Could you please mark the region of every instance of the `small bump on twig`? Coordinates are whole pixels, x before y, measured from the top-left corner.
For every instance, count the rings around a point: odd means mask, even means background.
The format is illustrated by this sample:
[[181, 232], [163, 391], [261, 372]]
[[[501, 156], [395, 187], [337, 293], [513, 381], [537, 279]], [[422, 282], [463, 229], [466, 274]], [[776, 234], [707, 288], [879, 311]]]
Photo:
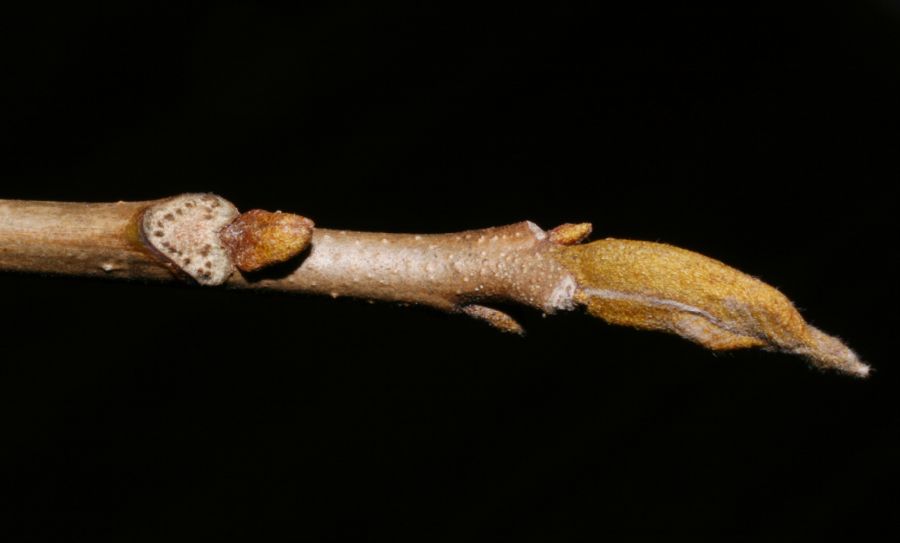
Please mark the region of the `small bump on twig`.
[[243, 272], [254, 272], [269, 266], [285, 262], [298, 255], [309, 246], [314, 226], [313, 220], [292, 213], [272, 212], [261, 210], [251, 210], [242, 214], [222, 230], [220, 237], [221, 241], [229, 250], [234, 264]]

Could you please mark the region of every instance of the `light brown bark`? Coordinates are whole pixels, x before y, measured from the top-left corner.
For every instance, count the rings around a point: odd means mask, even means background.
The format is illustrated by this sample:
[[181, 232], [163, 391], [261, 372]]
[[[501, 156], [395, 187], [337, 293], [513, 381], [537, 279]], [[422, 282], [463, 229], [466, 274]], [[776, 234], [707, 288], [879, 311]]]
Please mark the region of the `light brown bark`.
[[[283, 265], [256, 274], [235, 272], [223, 283], [226, 287], [292, 291], [421, 304], [452, 311], [477, 301], [504, 300], [528, 305], [548, 312], [571, 307], [575, 284], [569, 273], [549, 254], [556, 244], [534, 223], [524, 222], [511, 225], [450, 234], [419, 235], [357, 232], [316, 228], [307, 251]], [[94, 204], [0, 200], [0, 270], [163, 281], [187, 280], [173, 270], [173, 264], [145, 243], [147, 232], [141, 232], [142, 213], [166, 200], [107, 204]]]
[[0, 200], [0, 270], [83, 276], [96, 276], [159, 280], [174, 280], [172, 273], [149, 252], [141, 240], [138, 219], [150, 202], [82, 203]]
[[188, 194], [156, 201], [100, 204], [0, 200], [0, 270], [161, 281], [185, 281], [228, 288], [279, 290], [419, 304], [476, 317], [504, 331], [522, 333], [522, 328], [509, 315], [483, 304], [514, 302], [549, 313], [584, 306], [589, 313], [610, 323], [673, 333], [716, 351], [757, 347], [800, 355], [818, 367], [865, 377], [870, 370], [843, 342], [809, 325], [786, 297], [771, 286], [711, 258], [664, 244], [611, 239], [579, 244], [590, 232], [590, 224], [565, 224], [547, 233], [529, 220], [505, 226], [447, 234], [420, 235], [359, 232], [314, 228], [310, 220], [294, 215], [254, 211], [241, 215], [230, 202], [212, 194]]

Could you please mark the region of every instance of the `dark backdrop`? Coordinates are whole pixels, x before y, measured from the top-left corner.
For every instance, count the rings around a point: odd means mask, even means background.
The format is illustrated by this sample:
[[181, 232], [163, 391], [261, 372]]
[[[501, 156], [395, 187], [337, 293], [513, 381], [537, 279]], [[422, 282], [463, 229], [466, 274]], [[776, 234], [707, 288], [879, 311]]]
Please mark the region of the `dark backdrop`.
[[156, 541], [176, 535], [212, 537], [270, 532], [298, 540], [331, 541], [414, 535], [421, 541], [602, 539], [674, 534], [730, 540], [791, 540], [853, 534], [887, 519], [897, 509], [898, 439], [895, 307], [900, 115], [900, 7], [894, 2], [720, 2], [718, 6], [598, 2], [590, 9], [552, 1], [538, 7], [444, 7], [360, 2], [288, 9], [271, 4], [217, 3], [215, 7], [71, 3], [3, 17], [0, 197], [95, 201], [150, 199], [187, 191], [216, 191], [243, 208], [289, 209], [336, 228], [426, 232], [452, 231], [530, 219], [547, 228], [566, 221], [593, 221], [596, 235], [665, 241], [715, 257], [781, 288], [822, 329], [841, 336], [877, 369], [868, 382], [817, 372], [789, 356], [753, 351], [714, 355], [675, 337], [611, 327], [584, 316], [517, 312], [529, 333], [525, 339], [503, 335], [467, 318], [385, 304], [180, 287], [11, 275], [0, 276], [2, 423], [0, 505], [15, 541], [109, 535], [120, 541]]

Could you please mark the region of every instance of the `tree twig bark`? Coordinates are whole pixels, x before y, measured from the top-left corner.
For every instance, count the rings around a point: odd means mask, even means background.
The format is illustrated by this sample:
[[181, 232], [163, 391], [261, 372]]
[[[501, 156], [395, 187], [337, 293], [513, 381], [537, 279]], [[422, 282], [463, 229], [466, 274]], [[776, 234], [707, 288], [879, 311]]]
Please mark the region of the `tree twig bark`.
[[581, 244], [590, 231], [589, 224], [565, 224], [548, 232], [529, 222], [450, 234], [386, 234], [315, 228], [311, 220], [293, 214], [255, 210], [242, 214], [226, 199], [210, 194], [187, 194], [161, 200], [102, 204], [0, 200], [0, 270], [159, 281], [188, 281], [210, 286], [291, 291], [418, 304], [470, 315], [507, 332], [522, 333], [514, 318], [488, 306], [493, 302], [516, 302], [548, 313], [580, 307], [610, 323], [671, 332], [714, 350], [759, 347], [801, 355], [817, 366], [865, 377], [869, 370], [845, 344], [807, 324], [786, 297], [766, 284], [710, 258], [663, 244], [611, 239]]

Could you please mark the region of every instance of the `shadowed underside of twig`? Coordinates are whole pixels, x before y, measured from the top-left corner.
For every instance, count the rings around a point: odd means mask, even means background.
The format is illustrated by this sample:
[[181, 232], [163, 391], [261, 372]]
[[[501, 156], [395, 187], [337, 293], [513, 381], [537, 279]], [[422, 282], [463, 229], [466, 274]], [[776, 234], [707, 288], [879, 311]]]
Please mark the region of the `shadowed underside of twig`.
[[508, 332], [522, 333], [522, 327], [510, 316], [489, 306], [494, 302], [516, 302], [549, 313], [584, 306], [589, 313], [611, 323], [672, 332], [714, 350], [759, 347], [801, 355], [818, 367], [865, 377], [869, 370], [848, 347], [806, 323], [787, 298], [766, 284], [710, 258], [665, 244], [609, 239], [581, 244], [590, 232], [590, 224], [566, 224], [546, 232], [531, 222], [449, 234], [418, 235], [358, 232], [315, 228], [311, 220], [293, 214], [255, 210], [241, 214], [228, 200], [212, 194], [187, 194], [156, 201], [97, 204], [0, 200], [0, 270], [167, 281], [189, 281], [200, 285], [302, 292], [427, 305], [447, 311], [467, 314]]

